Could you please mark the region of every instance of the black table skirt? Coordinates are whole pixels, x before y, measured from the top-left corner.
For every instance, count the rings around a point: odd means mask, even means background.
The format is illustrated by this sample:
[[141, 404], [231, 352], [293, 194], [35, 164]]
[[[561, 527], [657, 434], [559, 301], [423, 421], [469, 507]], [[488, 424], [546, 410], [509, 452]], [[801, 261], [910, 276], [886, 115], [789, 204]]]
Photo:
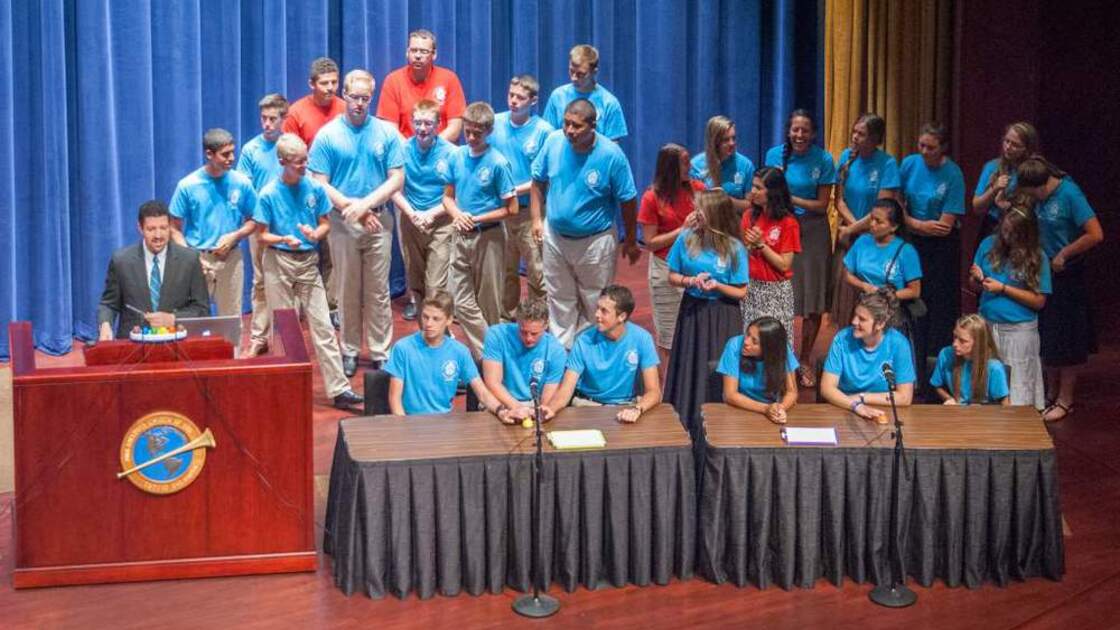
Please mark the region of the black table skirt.
[[[444, 595], [498, 593], [508, 586], [521, 591], [529, 591], [530, 507], [531, 456], [519, 455], [383, 462], [357, 462], [350, 459], [341, 425], [330, 478], [324, 550], [333, 556], [334, 581], [347, 595], [359, 589], [377, 599], [389, 593], [402, 598], [414, 590], [420, 598]], [[672, 578], [690, 579], [694, 566], [696, 514], [695, 475], [690, 447], [549, 454], [545, 455], [541, 547], [546, 585], [555, 582], [570, 592], [579, 586], [667, 584]]]
[[[710, 580], [745, 585], [810, 588], [822, 576], [838, 586], [846, 577], [860, 583], [887, 584], [891, 579], [889, 532], [891, 449], [813, 448], [708, 449], [704, 469], [697, 565], [698, 573]], [[1038, 575], [1057, 580], [1064, 574], [1064, 552], [1055, 455], [1053, 451], [996, 451], [910, 450], [905, 461], [910, 476], [900, 476], [900, 540], [907, 575], [925, 587], [940, 579], [950, 586], [978, 586], [986, 581], [1000, 585]]]

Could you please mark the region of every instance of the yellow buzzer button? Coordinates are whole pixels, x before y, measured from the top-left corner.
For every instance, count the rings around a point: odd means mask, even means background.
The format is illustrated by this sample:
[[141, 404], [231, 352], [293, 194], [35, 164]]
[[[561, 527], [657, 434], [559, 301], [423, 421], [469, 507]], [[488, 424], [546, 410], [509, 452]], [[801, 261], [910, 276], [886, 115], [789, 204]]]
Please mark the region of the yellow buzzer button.
[[531, 419], [527, 418], [523, 420], [521, 424], [523, 428], [527, 428], [527, 429], [535, 427], [534, 426], [534, 421]]

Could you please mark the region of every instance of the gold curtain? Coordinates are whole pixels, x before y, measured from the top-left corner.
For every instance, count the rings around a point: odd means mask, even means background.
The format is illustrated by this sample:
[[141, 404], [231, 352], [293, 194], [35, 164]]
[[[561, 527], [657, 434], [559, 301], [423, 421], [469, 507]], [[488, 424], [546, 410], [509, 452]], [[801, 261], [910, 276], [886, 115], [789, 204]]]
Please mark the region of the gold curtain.
[[888, 127], [883, 149], [898, 159], [916, 151], [917, 130], [926, 122], [937, 121], [948, 124], [951, 85], [953, 0], [826, 0], [825, 33], [825, 146], [836, 159], [848, 144], [851, 126], [862, 112], [875, 112], [885, 119]]

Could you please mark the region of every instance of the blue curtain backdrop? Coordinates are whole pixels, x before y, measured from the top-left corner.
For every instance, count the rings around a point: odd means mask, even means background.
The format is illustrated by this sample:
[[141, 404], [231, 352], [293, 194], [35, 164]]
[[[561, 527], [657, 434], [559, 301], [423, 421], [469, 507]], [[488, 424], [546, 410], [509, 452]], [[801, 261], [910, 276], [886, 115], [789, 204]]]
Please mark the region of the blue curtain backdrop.
[[[820, 111], [819, 0], [663, 0], [468, 0], [447, 1], [417, 0], [16, 0], [0, 4], [0, 251], [7, 261], [0, 282], [0, 309], [6, 320], [32, 320], [38, 347], [53, 354], [69, 351], [73, 339], [95, 336], [96, 311], [109, 255], [116, 248], [136, 240], [135, 213], [140, 202], [153, 197], [168, 200], [178, 179], [202, 163], [201, 135], [209, 127], [227, 127], [242, 143], [259, 133], [256, 102], [263, 94], [277, 90], [295, 99], [307, 92], [307, 63], [324, 53], [338, 60], [344, 71], [365, 66], [379, 79], [403, 63], [408, 30], [427, 27], [438, 35], [438, 63], [458, 72], [469, 100], [487, 100], [503, 111], [508, 78], [526, 71], [540, 78], [543, 102], [552, 88], [567, 80], [567, 50], [576, 43], [592, 43], [601, 51], [600, 81], [620, 98], [631, 133], [623, 142], [640, 187], [649, 183], [658, 146], [671, 140], [700, 151], [706, 119], [724, 113], [737, 122], [741, 151], [757, 162], [766, 148], [780, 141], [785, 114], [795, 106]], [[7, 326], [0, 335], [0, 357], [8, 357]], [[394, 285], [403, 287], [398, 264]]]

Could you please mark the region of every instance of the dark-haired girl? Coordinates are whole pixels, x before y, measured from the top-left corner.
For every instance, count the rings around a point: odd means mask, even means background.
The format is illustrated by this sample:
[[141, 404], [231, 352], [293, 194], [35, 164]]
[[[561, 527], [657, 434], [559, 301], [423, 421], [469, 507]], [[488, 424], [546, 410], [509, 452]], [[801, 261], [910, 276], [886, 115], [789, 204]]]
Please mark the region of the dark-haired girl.
[[[822, 314], [828, 311], [828, 286], [831, 273], [832, 242], [828, 217], [828, 208], [837, 173], [831, 156], [821, 147], [813, 144], [816, 129], [811, 113], [803, 109], [796, 109], [787, 118], [785, 142], [770, 149], [765, 155], [765, 166], [780, 167], [784, 173], [799, 228], [801, 251], [794, 257], [792, 280], [795, 315], [801, 318], [801, 336], [797, 345], [801, 366], [798, 371], [800, 386], [815, 387], [815, 375], [810, 363], [811, 353], [820, 329]], [[794, 335], [793, 328], [787, 328], [787, 334]]]
[[751, 205], [750, 210], [744, 214], [741, 224], [743, 239], [750, 251], [749, 263], [751, 288], [743, 302], [744, 321], [748, 322], [767, 315], [778, 319], [789, 335], [793, 328], [794, 301], [792, 280], [794, 255], [801, 250], [799, 225], [793, 216], [789, 191], [782, 170], [771, 167], [764, 167], [755, 173], [749, 198]]
[[785, 424], [787, 410], [794, 406], [797, 400], [797, 386], [795, 376], [798, 363], [790, 347], [786, 331], [778, 320], [772, 317], [762, 317], [748, 323], [745, 335], [736, 336], [727, 341], [718, 365], [717, 372], [722, 375], [724, 402], [733, 406], [763, 414], [772, 422]]
[[1053, 421], [1064, 419], [1073, 409], [1077, 367], [1087, 362], [1088, 356], [1097, 350], [1096, 337], [1085, 278], [1084, 254], [1103, 241], [1103, 231], [1100, 223], [1082, 191], [1068, 175], [1040, 156], [1032, 156], [1023, 161], [1017, 169], [1018, 189], [1038, 200], [1035, 208], [1043, 252], [1049, 259], [1052, 272], [1053, 293], [1040, 313], [1039, 327], [1042, 363], [1046, 368], [1048, 392], [1055, 397], [1044, 413], [1044, 420]]

